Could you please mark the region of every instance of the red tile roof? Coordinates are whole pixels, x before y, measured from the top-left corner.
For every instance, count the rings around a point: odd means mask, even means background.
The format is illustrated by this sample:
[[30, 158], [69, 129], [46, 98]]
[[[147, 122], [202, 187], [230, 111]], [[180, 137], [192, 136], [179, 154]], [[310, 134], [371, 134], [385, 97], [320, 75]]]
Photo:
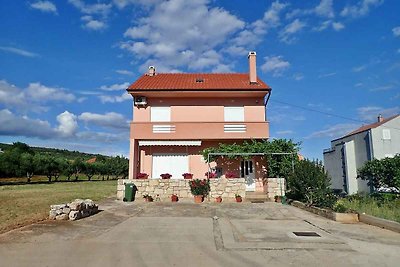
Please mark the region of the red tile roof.
[[399, 116], [400, 116], [400, 114], [393, 116], [386, 119], [384, 119], [380, 122], [376, 122], [371, 124], [365, 125], [351, 132], [340, 138], [339, 139], [346, 137], [363, 132], [377, 127]]
[[198, 73], [159, 73], [154, 76], [150, 76], [145, 74], [128, 87], [127, 91], [154, 90], [244, 90], [263, 90], [268, 91], [272, 89], [259, 78], [257, 84], [250, 84], [249, 79], [249, 73], [226, 73], [214, 74], [206, 73], [208, 74]]

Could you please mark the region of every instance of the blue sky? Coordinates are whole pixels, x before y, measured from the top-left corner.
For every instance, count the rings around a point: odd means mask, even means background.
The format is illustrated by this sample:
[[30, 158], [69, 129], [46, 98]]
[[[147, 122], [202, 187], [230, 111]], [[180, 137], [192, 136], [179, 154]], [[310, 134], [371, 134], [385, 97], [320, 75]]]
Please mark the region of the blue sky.
[[379, 113], [386, 117], [400, 112], [400, 20], [398, 14], [400, 2], [395, 0], [312, 0], [308, 1], [214, 0], [173, 0], [169, 1], [151, 0], [118, 0], [90, 1], [86, 0], [44, 1], [23, 1], [3, 0], [0, 6], [0, 142], [22, 141], [31, 145], [55, 147], [107, 154], [128, 154], [129, 122], [131, 115], [131, 99], [123, 90], [147, 70], [148, 65], [155, 65], [158, 72], [248, 72], [247, 53], [251, 50], [257, 51], [257, 74], [274, 89], [268, 107], [268, 118], [271, 123], [271, 138], [289, 138], [302, 142], [302, 154], [311, 158], [322, 158], [322, 149], [330, 147], [330, 140], [374, 120]]

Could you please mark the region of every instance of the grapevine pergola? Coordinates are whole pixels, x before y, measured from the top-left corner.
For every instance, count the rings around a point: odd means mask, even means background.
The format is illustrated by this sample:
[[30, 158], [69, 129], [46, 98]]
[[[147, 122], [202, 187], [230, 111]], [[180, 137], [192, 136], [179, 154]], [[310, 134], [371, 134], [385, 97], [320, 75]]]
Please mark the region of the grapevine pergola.
[[291, 161], [292, 169], [293, 174], [294, 172], [294, 156], [298, 154], [295, 152], [281, 152], [259, 153], [228, 153], [210, 152], [212, 153], [208, 153], [207, 158], [208, 168], [208, 172], [207, 177], [209, 180], [210, 176], [211, 169], [210, 162], [210, 156], [238, 156], [242, 157], [251, 156], [258, 156], [277, 155], [292, 155]]

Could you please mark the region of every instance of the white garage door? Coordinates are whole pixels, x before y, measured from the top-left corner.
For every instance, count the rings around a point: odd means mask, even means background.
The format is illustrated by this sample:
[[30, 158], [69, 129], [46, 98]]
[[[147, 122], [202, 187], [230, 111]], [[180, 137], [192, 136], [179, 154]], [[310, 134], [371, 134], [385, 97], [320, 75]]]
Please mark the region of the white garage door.
[[172, 179], [183, 179], [182, 174], [188, 172], [188, 154], [154, 154], [152, 158], [153, 158], [152, 178], [161, 178], [160, 175], [166, 173], [172, 174]]

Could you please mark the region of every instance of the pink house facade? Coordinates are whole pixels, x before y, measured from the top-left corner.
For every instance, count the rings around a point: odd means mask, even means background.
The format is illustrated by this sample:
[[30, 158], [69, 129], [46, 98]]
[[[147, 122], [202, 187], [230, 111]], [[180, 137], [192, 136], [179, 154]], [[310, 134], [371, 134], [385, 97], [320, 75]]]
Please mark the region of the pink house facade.
[[217, 146], [221, 143], [241, 143], [246, 140], [264, 140], [269, 138], [269, 123], [266, 118], [266, 106], [272, 89], [256, 76], [256, 52], [250, 52], [248, 57], [249, 65], [249, 73], [231, 73], [215, 74], [193, 73], [157, 73], [154, 67], [149, 67], [149, 72], [130, 85], [127, 91], [134, 97], [133, 114], [133, 119], [130, 125], [130, 155], [129, 180], [135, 179], [139, 173], [147, 173], [150, 179], [160, 179], [161, 174], [168, 173], [172, 175], [171, 179], [183, 179], [182, 173], [192, 173], [194, 178], [205, 178], [205, 173], [211, 169], [222, 179], [227, 172], [233, 172], [239, 178], [244, 178], [246, 182], [246, 191], [258, 191], [262, 186], [257, 181], [261, 178], [266, 177], [266, 170], [265, 161], [258, 157], [246, 160], [227, 160], [222, 157], [215, 161], [208, 164], [201, 153], [204, 148]]

